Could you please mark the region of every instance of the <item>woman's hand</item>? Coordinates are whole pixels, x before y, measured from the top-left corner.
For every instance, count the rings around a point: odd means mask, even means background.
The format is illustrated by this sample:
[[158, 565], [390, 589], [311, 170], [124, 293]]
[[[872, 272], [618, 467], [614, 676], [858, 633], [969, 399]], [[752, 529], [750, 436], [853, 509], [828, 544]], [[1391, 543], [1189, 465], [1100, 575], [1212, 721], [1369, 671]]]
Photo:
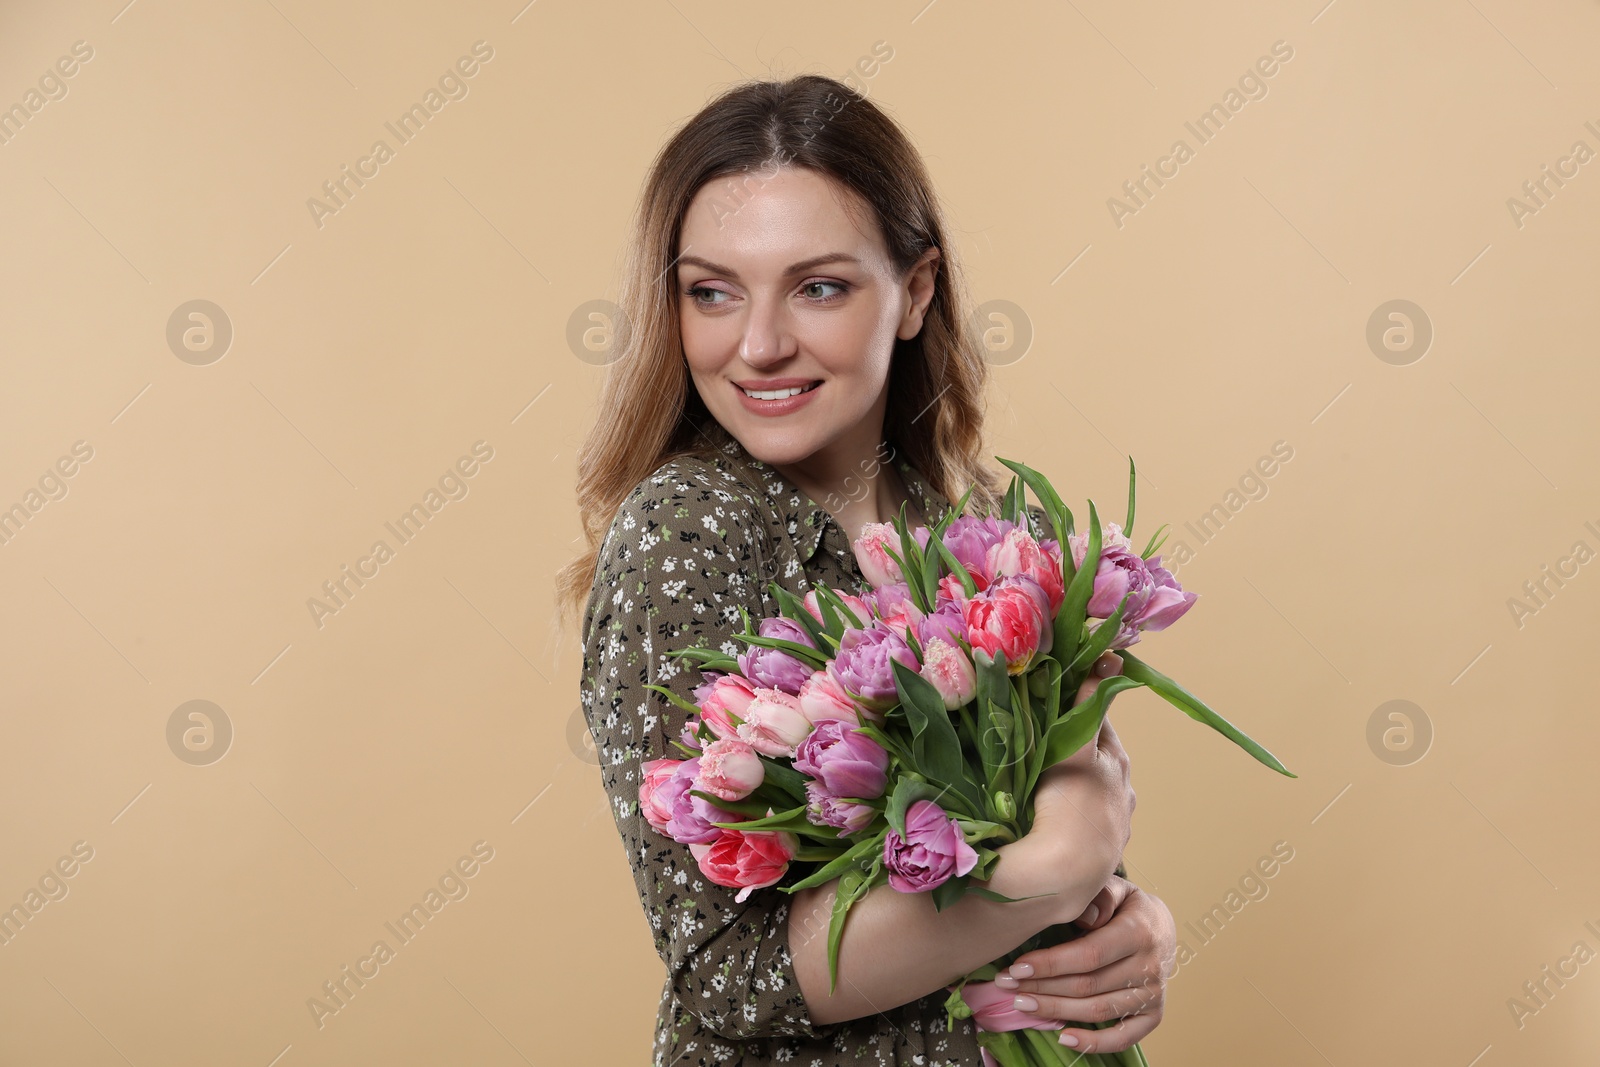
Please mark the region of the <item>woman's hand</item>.
[[1175, 922], [1164, 903], [1115, 874], [1075, 923], [1088, 932], [1075, 940], [1025, 953], [994, 981], [997, 986], [1017, 992], [1016, 1008], [1042, 1018], [1078, 1022], [1117, 1021], [1115, 1025], [1098, 1030], [1068, 1026], [1060, 1032], [1064, 1043], [1084, 1053], [1122, 1051], [1147, 1036], [1162, 1020], [1166, 982], [1176, 968]]

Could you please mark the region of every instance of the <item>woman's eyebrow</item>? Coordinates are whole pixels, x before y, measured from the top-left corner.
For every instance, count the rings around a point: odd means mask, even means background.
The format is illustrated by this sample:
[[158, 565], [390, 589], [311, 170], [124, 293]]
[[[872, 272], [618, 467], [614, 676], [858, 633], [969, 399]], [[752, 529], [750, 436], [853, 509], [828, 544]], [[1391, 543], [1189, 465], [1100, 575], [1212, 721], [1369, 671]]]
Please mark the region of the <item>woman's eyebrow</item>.
[[[831, 252], [801, 260], [786, 268], [785, 275], [792, 275], [804, 272], [825, 264], [843, 262], [860, 265], [861, 261], [859, 257], [845, 252]], [[678, 266], [691, 265], [696, 266], [713, 273], [737, 279], [739, 273], [731, 268], [694, 255], [683, 255], [678, 260]]]

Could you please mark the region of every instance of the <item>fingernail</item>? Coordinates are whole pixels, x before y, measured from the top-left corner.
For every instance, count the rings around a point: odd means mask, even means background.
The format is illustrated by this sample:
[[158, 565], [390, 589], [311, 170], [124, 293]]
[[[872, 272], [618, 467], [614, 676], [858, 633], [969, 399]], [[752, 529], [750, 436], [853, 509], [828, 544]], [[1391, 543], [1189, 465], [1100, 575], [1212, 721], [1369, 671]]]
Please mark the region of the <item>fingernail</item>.
[[1091, 904], [1085, 910], [1083, 917], [1084, 924], [1092, 925], [1097, 920], [1099, 913], [1098, 906]]
[[999, 974], [994, 980], [997, 985], [1005, 989], [1014, 989], [1018, 988], [1019, 984], [1018, 980], [1008, 974]]
[[1009, 967], [1009, 974], [1015, 978], [1027, 978], [1032, 977], [1034, 973], [1034, 969], [1031, 964], [1023, 963], [1015, 963]]
[[1037, 1009], [1038, 1003], [1034, 997], [1024, 994], [1020, 994], [1014, 998], [1013, 1005], [1015, 1009], [1025, 1012], [1031, 1012]]
[[1069, 1032], [1063, 1032], [1059, 1039], [1059, 1043], [1072, 1047], [1076, 1047], [1079, 1043], [1078, 1038]]

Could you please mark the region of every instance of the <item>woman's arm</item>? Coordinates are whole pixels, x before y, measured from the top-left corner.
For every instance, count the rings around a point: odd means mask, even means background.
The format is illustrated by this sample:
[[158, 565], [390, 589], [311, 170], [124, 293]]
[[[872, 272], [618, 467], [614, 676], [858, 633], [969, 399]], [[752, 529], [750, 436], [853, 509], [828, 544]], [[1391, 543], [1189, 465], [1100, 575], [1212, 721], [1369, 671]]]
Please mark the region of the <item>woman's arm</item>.
[[837, 985], [830, 996], [826, 936], [837, 881], [797, 893], [789, 936], [796, 972], [813, 1021], [835, 1022], [887, 1010], [931, 993], [1009, 952], [1049, 926], [1076, 920], [1110, 880], [1128, 838], [1134, 799], [1126, 754], [1107, 722], [1095, 741], [1041, 775], [1034, 800], [1034, 827], [1022, 840], [1003, 846], [987, 887], [1010, 898], [1049, 893], [1039, 899], [1009, 903], [967, 894], [953, 906], [937, 912], [928, 893], [901, 893], [887, 884], [876, 887], [851, 908], [840, 940]]
[[[789, 942], [796, 972], [812, 1021], [822, 1025], [886, 1011], [934, 992], [1011, 950], [1047, 927], [1077, 918], [1104, 883], [1104, 877], [1087, 862], [1066, 866], [1051, 858], [1049, 844], [1031, 835], [1002, 847], [986, 887], [1012, 898], [1049, 894], [1017, 903], [996, 902], [971, 893], [943, 911], [935, 910], [930, 893], [903, 893], [886, 884], [876, 886], [850, 908], [839, 946], [837, 988], [829, 995], [828, 932], [838, 880], [797, 892], [789, 921]], [[1063, 869], [1078, 875], [1061, 888]]]

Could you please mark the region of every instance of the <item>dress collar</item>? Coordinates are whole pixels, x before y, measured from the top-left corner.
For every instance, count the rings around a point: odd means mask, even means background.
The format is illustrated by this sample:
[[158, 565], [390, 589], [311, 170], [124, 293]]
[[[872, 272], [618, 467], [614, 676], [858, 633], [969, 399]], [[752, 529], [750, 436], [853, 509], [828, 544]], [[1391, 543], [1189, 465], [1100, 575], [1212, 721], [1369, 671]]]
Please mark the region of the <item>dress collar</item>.
[[[800, 562], [804, 564], [814, 555], [830, 523], [848, 541], [849, 537], [829, 511], [792, 482], [776, 468], [752, 456], [738, 440], [731, 436], [719, 449], [728, 461], [753, 473], [757, 481], [764, 485], [795, 545]], [[892, 461], [927, 522], [935, 521], [952, 503], [932, 486], [920, 471], [896, 450]]]

